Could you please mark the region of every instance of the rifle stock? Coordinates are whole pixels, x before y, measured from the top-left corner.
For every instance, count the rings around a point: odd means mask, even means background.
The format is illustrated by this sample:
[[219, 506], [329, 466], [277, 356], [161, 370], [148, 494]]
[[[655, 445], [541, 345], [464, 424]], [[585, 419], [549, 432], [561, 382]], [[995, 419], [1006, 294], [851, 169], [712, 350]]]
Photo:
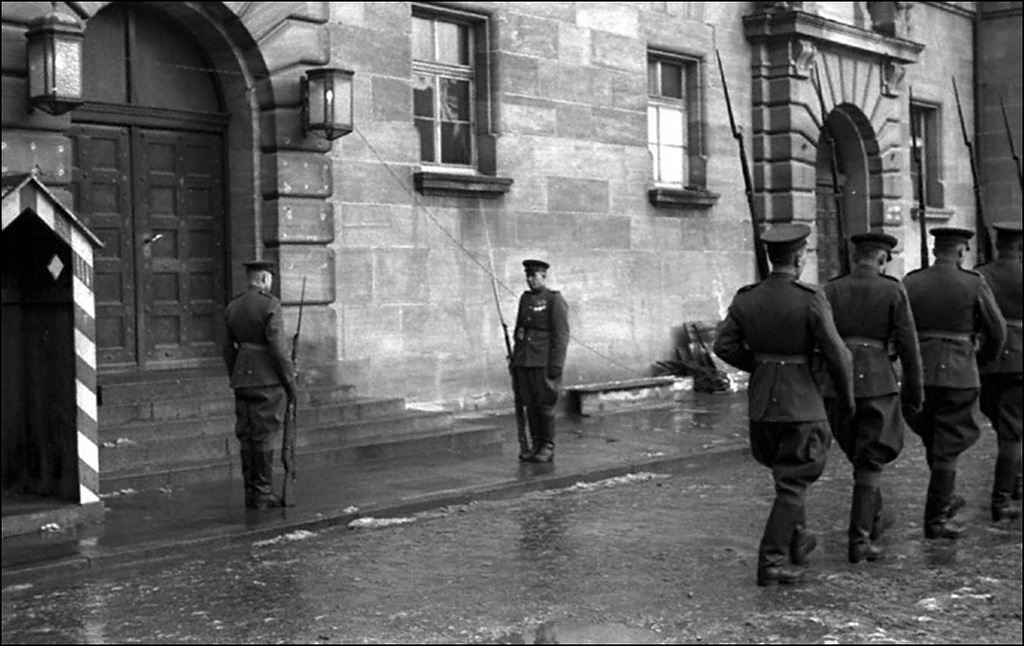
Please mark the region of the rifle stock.
[[972, 178], [976, 210], [976, 224], [978, 239], [978, 259], [980, 264], [994, 257], [990, 245], [990, 239], [985, 221], [979, 176], [976, 164], [973, 145], [967, 131], [955, 77], [952, 77], [952, 81], [962, 135], [965, 147], [967, 148]]
[[[295, 452], [297, 431], [297, 399], [289, 398], [286, 409], [282, 441], [282, 463], [285, 471], [283, 480], [281, 502], [283, 506], [288, 506], [288, 497], [289, 481], [295, 482], [297, 475]], [[296, 331], [292, 338], [291, 359], [293, 367], [297, 367], [297, 350], [301, 329], [306, 283], [305, 275], [303, 278]]]
[[830, 152], [830, 165], [833, 200], [835, 207], [836, 221], [837, 225], [836, 230], [841, 274], [846, 274], [850, 272], [850, 260], [845, 227], [845, 222], [842, 205], [842, 195], [839, 184], [838, 173], [838, 162], [835, 139], [827, 122], [827, 110], [825, 105], [817, 63], [815, 63], [813, 85], [818, 99], [821, 116], [823, 133]]
[[918, 168], [917, 187], [920, 242], [921, 268], [927, 268], [929, 264], [929, 258], [926, 219], [926, 204], [924, 188], [924, 176], [923, 163], [921, 157], [921, 142], [918, 138], [922, 135], [917, 130], [917, 125], [913, 111], [913, 90], [909, 88], [908, 114], [910, 119], [912, 156]]
[[762, 242], [759, 222], [757, 217], [754, 203], [752, 179], [746, 156], [744, 143], [742, 134], [737, 127], [735, 120], [723, 66], [718, 50], [716, 49], [716, 56], [724, 93], [732, 136], [737, 142], [742, 171], [755, 251], [756, 266], [759, 280], [764, 280], [769, 275], [768, 259]]

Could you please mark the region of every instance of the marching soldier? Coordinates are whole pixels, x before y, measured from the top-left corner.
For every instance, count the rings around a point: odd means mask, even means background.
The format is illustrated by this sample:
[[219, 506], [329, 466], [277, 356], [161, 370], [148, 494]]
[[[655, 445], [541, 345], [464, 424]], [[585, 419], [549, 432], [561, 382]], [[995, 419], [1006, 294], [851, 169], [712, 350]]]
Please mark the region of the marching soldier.
[[852, 360], [836, 329], [828, 301], [819, 287], [800, 282], [809, 227], [801, 224], [785, 224], [766, 232], [762, 238], [774, 271], [762, 282], [739, 289], [718, 332], [713, 351], [730, 365], [751, 373], [748, 389], [748, 408], [751, 450], [756, 460], [772, 470], [776, 495], [759, 547], [756, 583], [761, 586], [798, 583], [803, 577], [808, 554], [816, 545], [816, 538], [805, 529], [804, 497], [807, 487], [819, 478], [824, 469], [831, 440], [823, 401], [810, 364], [814, 349], [820, 349], [839, 395], [839, 404], [853, 409]]
[[511, 362], [517, 391], [525, 408], [532, 441], [533, 453], [519, 458], [525, 461], [548, 463], [554, 458], [554, 407], [557, 401], [569, 339], [568, 305], [559, 292], [547, 288], [546, 281], [549, 264], [540, 260], [527, 259], [523, 264], [529, 291], [524, 292], [520, 298], [514, 335], [515, 343]]
[[974, 234], [971, 230], [953, 227], [933, 228], [935, 262], [931, 267], [910, 272], [904, 279], [918, 334], [924, 371], [925, 398], [921, 412], [904, 411], [910, 426], [923, 442], [930, 473], [924, 516], [925, 538], [960, 538], [965, 529], [953, 519], [956, 509], [955, 484], [958, 457], [978, 440], [980, 430], [973, 414], [978, 404], [980, 385], [978, 366], [996, 358], [1005, 338], [1005, 323], [985, 278], [976, 272], [963, 269], [961, 265]]
[[991, 422], [997, 434], [998, 450], [991, 501], [991, 514], [994, 522], [1020, 517], [1020, 504], [1013, 505], [1010, 500], [1020, 501], [1021, 494], [1022, 341], [1022, 229], [1019, 221], [993, 224], [996, 231], [996, 260], [976, 268], [989, 284], [1000, 310], [1006, 321], [1007, 338], [998, 357], [980, 366], [981, 380], [980, 408]]
[[[834, 437], [854, 468], [854, 483], [848, 533], [848, 558], [851, 563], [880, 560], [885, 554], [874, 543], [893, 520], [893, 514], [882, 514], [881, 478], [884, 467], [898, 457], [905, 443], [900, 401], [902, 393], [903, 408], [919, 411], [923, 401], [922, 367], [914, 321], [906, 291], [898, 280], [882, 273], [898, 241], [892, 235], [868, 232], [852, 236], [854, 266], [849, 274], [835, 278], [825, 285], [824, 290], [833, 310], [837, 330], [853, 354], [855, 408], [850, 416], [842, 415], [833, 394], [825, 400]], [[902, 391], [889, 351], [891, 346], [900, 361], [903, 373]]]
[[270, 293], [273, 281], [273, 263], [265, 261], [252, 261], [244, 264], [249, 285], [247, 290], [231, 300], [225, 309], [226, 337], [223, 346], [223, 355], [235, 398], [236, 423], [235, 432], [239, 440], [246, 507], [263, 509], [280, 505], [280, 501], [273, 493], [273, 455], [274, 437], [282, 427], [288, 401], [296, 397], [295, 373], [287, 349], [280, 301]]

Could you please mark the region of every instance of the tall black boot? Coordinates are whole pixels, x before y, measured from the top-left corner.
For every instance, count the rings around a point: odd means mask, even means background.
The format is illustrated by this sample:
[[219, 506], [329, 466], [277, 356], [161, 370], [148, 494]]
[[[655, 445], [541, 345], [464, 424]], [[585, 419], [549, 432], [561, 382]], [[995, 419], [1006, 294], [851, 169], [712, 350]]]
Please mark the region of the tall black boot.
[[875, 508], [878, 498], [876, 489], [867, 485], [854, 485], [848, 533], [848, 558], [850, 563], [859, 563], [864, 560], [871, 561], [881, 560], [884, 556], [884, 551], [872, 545], [870, 537], [875, 515]]
[[956, 472], [948, 470], [932, 470], [931, 472], [925, 508], [924, 528], [926, 538], [931, 539], [941, 538], [956, 539], [961, 538], [966, 531], [949, 516], [950, 504], [955, 488]]
[[254, 453], [254, 484], [257, 507], [261, 509], [280, 507], [281, 503], [280, 499], [273, 491], [273, 469], [274, 449], [264, 451], [259, 451]]
[[790, 562], [795, 565], [802, 566], [807, 566], [809, 559], [809, 554], [817, 547], [817, 538], [814, 533], [806, 529], [806, 520], [803, 508], [801, 508], [796, 527], [791, 538], [790, 549]]
[[802, 568], [788, 564], [793, 536], [801, 516], [800, 507], [776, 499], [766, 524], [759, 548], [757, 571], [757, 585], [764, 587], [779, 584], [793, 584], [802, 581], [804, 572]]
[[1004, 519], [1014, 519], [1020, 517], [1021, 511], [1019, 505], [1014, 505], [1012, 501], [1014, 482], [1016, 475], [1016, 460], [1012, 458], [1008, 459], [1003, 457], [997, 459], [995, 468], [994, 481], [991, 499], [991, 513], [993, 522], [998, 522]]
[[252, 450], [243, 446], [240, 450], [240, 455], [245, 496], [245, 508], [256, 508], [256, 492], [254, 487], [253, 466], [253, 458], [254, 454]]
[[896, 516], [895, 512], [889, 507], [884, 506], [881, 489], [875, 489], [875, 513], [871, 529], [870, 538], [872, 542], [879, 540], [887, 530], [895, 524]]

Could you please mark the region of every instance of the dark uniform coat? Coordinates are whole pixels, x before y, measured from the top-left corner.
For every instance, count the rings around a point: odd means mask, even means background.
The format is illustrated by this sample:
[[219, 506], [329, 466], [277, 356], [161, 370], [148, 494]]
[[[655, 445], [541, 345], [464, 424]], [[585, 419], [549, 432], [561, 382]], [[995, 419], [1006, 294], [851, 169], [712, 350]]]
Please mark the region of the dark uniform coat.
[[514, 334], [515, 342], [512, 361], [513, 367], [537, 367], [562, 369], [565, 361], [569, 339], [568, 306], [559, 291], [543, 289], [537, 292], [525, 291], [520, 298]]
[[909, 416], [911, 427], [923, 439], [930, 466], [940, 463], [955, 463], [957, 456], [977, 441], [980, 431], [973, 414], [980, 386], [978, 363], [985, 363], [997, 357], [1005, 338], [1005, 323], [986, 280], [981, 274], [960, 268], [952, 259], [938, 258], [931, 267], [910, 272], [904, 279], [919, 336], [926, 391], [924, 407], [920, 414]]
[[837, 330], [852, 353], [856, 408], [851, 417], [841, 416], [834, 405], [834, 392], [828, 400], [830, 424], [839, 444], [855, 467], [878, 471], [898, 456], [903, 446], [903, 425], [899, 403], [900, 382], [893, 363], [894, 357], [900, 360], [903, 376], [902, 391], [904, 400], [911, 409], [918, 409], [923, 401], [922, 365], [913, 316], [905, 289], [897, 279], [880, 273], [874, 268], [856, 265], [849, 274], [832, 279], [823, 288], [832, 307]]
[[727, 317], [720, 326], [714, 345], [715, 354], [732, 366], [751, 373], [748, 389], [748, 414], [751, 421], [784, 422], [825, 421], [826, 414], [817, 382], [811, 371], [812, 354], [817, 348], [823, 353], [829, 373], [841, 394], [852, 407], [853, 396], [851, 355], [836, 330], [830, 305], [819, 287], [801, 282], [784, 273], [773, 273], [764, 281], [740, 289], [729, 308]]
[[1022, 409], [1022, 297], [1022, 264], [1014, 259], [1002, 259], [978, 267], [977, 271], [986, 279], [992, 290], [1000, 311], [1006, 322], [1006, 340], [996, 358], [979, 365], [982, 381], [981, 404], [982, 410], [992, 423], [1001, 441], [1021, 442]]
[[224, 359], [236, 397], [236, 434], [244, 441], [260, 441], [281, 428], [286, 402], [285, 385], [294, 383], [294, 370], [287, 348], [280, 300], [254, 286], [231, 300], [225, 309], [226, 337], [222, 348]]

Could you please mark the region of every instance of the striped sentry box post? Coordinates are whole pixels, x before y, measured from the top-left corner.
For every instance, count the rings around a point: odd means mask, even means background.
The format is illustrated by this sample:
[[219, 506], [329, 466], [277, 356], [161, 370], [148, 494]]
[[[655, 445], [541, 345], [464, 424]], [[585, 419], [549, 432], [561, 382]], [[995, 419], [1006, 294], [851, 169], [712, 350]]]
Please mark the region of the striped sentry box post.
[[34, 173], [25, 175], [3, 177], [2, 229], [6, 230], [11, 223], [27, 212], [34, 215], [57, 234], [70, 248], [71, 258], [74, 335], [77, 444], [79, 491], [79, 504], [99, 503], [99, 467], [95, 301], [93, 282], [93, 250], [102, 246], [101, 241], [72, 213], [62, 205]]

